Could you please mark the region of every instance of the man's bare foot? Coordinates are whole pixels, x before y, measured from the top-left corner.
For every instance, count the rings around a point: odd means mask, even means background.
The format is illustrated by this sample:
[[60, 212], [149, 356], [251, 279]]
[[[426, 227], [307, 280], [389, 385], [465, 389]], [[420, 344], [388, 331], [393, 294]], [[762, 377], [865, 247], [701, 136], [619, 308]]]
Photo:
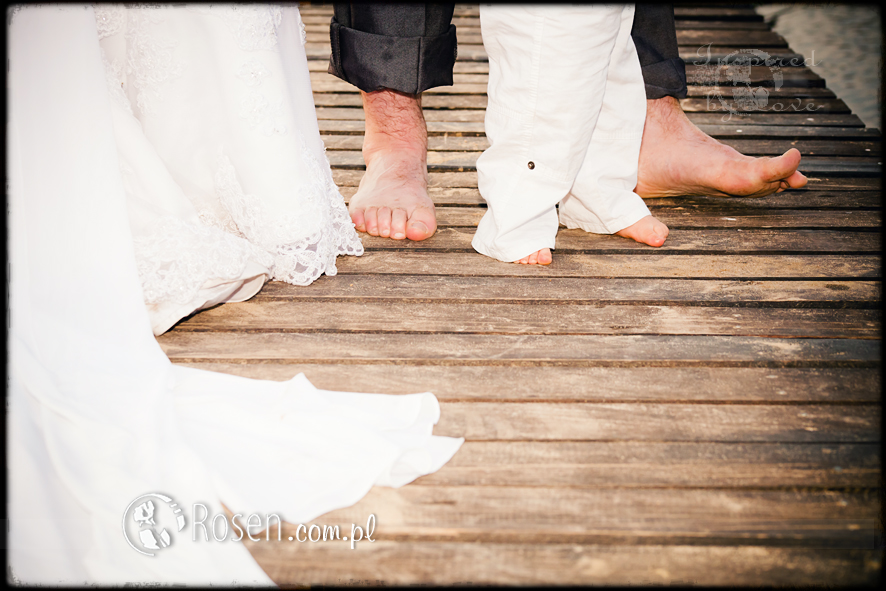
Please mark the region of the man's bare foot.
[[349, 203], [349, 212], [357, 230], [375, 236], [389, 237], [398, 240], [406, 238], [417, 241], [429, 238], [437, 230], [434, 205], [427, 192], [427, 130], [421, 107], [421, 95], [410, 95], [391, 90], [383, 90], [370, 93], [361, 92], [366, 120], [365, 138], [362, 151], [366, 165], [366, 172], [362, 178], [358, 190]]
[[773, 158], [763, 157], [757, 158], [746, 156], [708, 136], [692, 123], [683, 112], [678, 100], [672, 97], [665, 97], [647, 101], [647, 113], [639, 159], [637, 193], [643, 198], [675, 196], [731, 196], [760, 197], [790, 188], [800, 188], [806, 185], [807, 178], [797, 170], [802, 155], [794, 147], [781, 156]]
[[533, 264], [546, 265], [552, 264], [552, 255], [549, 248], [544, 248], [542, 249], [514, 262], [514, 263], [535, 265]]
[[629, 238], [641, 243], [656, 247], [659, 247], [663, 245], [669, 233], [667, 226], [654, 217], [650, 215], [642, 218], [630, 226], [615, 233], [623, 237]]

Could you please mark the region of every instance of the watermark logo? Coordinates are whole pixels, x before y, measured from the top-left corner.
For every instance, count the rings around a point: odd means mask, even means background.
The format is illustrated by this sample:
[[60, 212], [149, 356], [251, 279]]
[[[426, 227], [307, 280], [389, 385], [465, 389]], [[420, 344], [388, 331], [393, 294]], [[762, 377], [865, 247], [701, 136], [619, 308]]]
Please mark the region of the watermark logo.
[[169, 547], [174, 539], [165, 525], [171, 527], [175, 523], [176, 531], [180, 532], [186, 525], [186, 520], [181, 508], [175, 503], [171, 497], [157, 493], [149, 493], [138, 497], [127, 506], [123, 518], [123, 533], [128, 545], [141, 554], [149, 556], [155, 556], [150, 550], [159, 550]]
[[[287, 524], [287, 528], [294, 527], [293, 535], [283, 536], [283, 522], [278, 514], [261, 515], [256, 513], [245, 515], [238, 513], [229, 518], [224, 512], [212, 513], [204, 503], [194, 503], [190, 520], [186, 519], [184, 510], [170, 497], [159, 493], [149, 493], [137, 497], [127, 506], [123, 516], [123, 535], [130, 547], [141, 554], [153, 557], [157, 551], [170, 547], [173, 542], [173, 533], [181, 532], [189, 521], [191, 529], [190, 542], [244, 542], [244, 537], [253, 542], [272, 541], [272, 533], [276, 528], [276, 542], [283, 542], [285, 538], [290, 542], [349, 542], [351, 550], [355, 549], [360, 541], [374, 542], [373, 536], [377, 518], [371, 513], [364, 527], [351, 523], [350, 535], [341, 536], [342, 530], [339, 525], [332, 526], [317, 524]], [[189, 539], [186, 533], [184, 539]]]
[[[713, 62], [711, 54], [711, 44], [698, 49], [697, 56], [706, 58], [704, 62], [696, 61], [696, 79], [699, 84], [713, 87], [707, 95], [707, 110], [725, 110], [724, 121], [730, 121], [733, 115], [746, 116], [755, 111], [779, 112], [788, 110], [797, 111], [816, 111], [823, 107], [810, 104], [803, 105], [801, 98], [786, 105], [781, 102], [770, 103], [771, 92], [776, 92], [784, 85], [784, 74], [780, 65], [782, 60], [758, 49], [739, 49]], [[771, 81], [771, 89], [761, 84], [764, 80], [753, 81], [754, 66], [768, 68]], [[702, 49], [706, 49], [706, 55], [702, 54]]]

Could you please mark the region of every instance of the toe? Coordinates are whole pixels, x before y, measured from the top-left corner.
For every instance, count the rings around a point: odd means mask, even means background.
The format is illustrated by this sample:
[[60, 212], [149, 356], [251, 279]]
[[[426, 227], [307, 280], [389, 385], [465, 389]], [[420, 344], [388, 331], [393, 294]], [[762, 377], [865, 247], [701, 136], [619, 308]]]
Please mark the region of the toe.
[[538, 251], [531, 253], [528, 258], [528, 264], [532, 264], [533, 265], [538, 263]]
[[401, 240], [406, 238], [406, 232], [407, 214], [405, 210], [398, 208], [393, 210], [392, 214], [390, 235], [392, 239]]
[[805, 187], [808, 181], [807, 177], [800, 172], [796, 171], [784, 180], [788, 186], [787, 188], [793, 188], [795, 189]]
[[380, 207], [377, 211], [378, 235], [382, 237], [389, 237], [391, 233], [392, 210], [387, 207]]
[[552, 260], [552, 255], [550, 249], [545, 248], [538, 252], [538, 264], [547, 265], [551, 264]]
[[351, 210], [350, 214], [352, 221], [355, 225], [356, 230], [360, 232], [366, 232], [364, 214], [364, 209], [356, 209], [352, 211]]
[[364, 210], [364, 217], [366, 230], [365, 231], [371, 235], [378, 236], [378, 232], [377, 207], [370, 207]]
[[792, 175], [796, 171], [801, 159], [801, 153], [796, 148], [792, 148], [780, 156], [775, 158], [771, 158], [765, 161], [765, 169], [764, 180], [771, 182], [779, 181], [787, 178]]
[[406, 226], [406, 237], [411, 240], [418, 241], [426, 239], [430, 237], [435, 233], [437, 225], [434, 210], [420, 207], [414, 210], [411, 216], [409, 216]]

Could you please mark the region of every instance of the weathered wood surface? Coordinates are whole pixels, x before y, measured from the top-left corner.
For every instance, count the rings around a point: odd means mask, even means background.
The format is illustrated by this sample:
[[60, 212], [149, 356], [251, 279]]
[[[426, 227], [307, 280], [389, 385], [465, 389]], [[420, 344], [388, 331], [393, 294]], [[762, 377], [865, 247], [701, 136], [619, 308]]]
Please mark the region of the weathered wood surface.
[[557, 254], [557, 265], [542, 269], [516, 264], [502, 264], [490, 265], [488, 261], [478, 260], [474, 253], [459, 252], [408, 250], [387, 252], [380, 249], [370, 251], [353, 261], [342, 262], [338, 268], [340, 274], [401, 274], [530, 277], [542, 277], [550, 279], [561, 277], [608, 278], [621, 277], [648, 278], [692, 278], [696, 279], [723, 278], [758, 280], [793, 278], [798, 279], [854, 279], [879, 280], [881, 276], [881, 258], [878, 254], [864, 255], [831, 255], [827, 254], [789, 255], [682, 254], [678, 257], [642, 252], [626, 254]]
[[[652, 212], [672, 228], [666, 245], [657, 250], [617, 237], [560, 229], [554, 264], [546, 268], [500, 263], [475, 254], [469, 242], [486, 206], [477, 188], [476, 157], [488, 146], [483, 125], [488, 71], [476, 5], [457, 5], [454, 19], [460, 42], [453, 86], [430, 90], [422, 99], [429, 132], [430, 194], [438, 207], [439, 233], [421, 244], [363, 236], [364, 256], [338, 258], [338, 273], [302, 288], [272, 281], [251, 301], [218, 307], [193, 315], [157, 340], [174, 363], [253, 378], [287, 380], [302, 372], [320, 389], [402, 394], [432, 390], [441, 402], [441, 419], [434, 433], [466, 437], [464, 448], [440, 471], [398, 490], [375, 488], [357, 505], [319, 517], [317, 524], [365, 525], [369, 513], [377, 515], [376, 542], [298, 543], [294, 524], [283, 527], [283, 540], [248, 544], [259, 563], [280, 585], [431, 584], [529, 584], [876, 585], [882, 566], [880, 421], [881, 407], [881, 136], [867, 128], [752, 8], [733, 5], [676, 7], [678, 40], [691, 85], [681, 106], [700, 129], [749, 156], [772, 156], [797, 147], [809, 187], [759, 198], [665, 197], [646, 200]], [[318, 121], [337, 184], [346, 200], [354, 196], [363, 173], [364, 113], [354, 88], [327, 74], [331, 6], [306, 5], [302, 11]], [[781, 69], [782, 84], [776, 84], [771, 67], [758, 61], [751, 67], [751, 85], [769, 90], [769, 103], [752, 112], [737, 107], [730, 78], [740, 49], [766, 51]]]
[[554, 581], [566, 585], [668, 585], [735, 586], [737, 581], [750, 586], [819, 586], [823, 580], [833, 580], [847, 586], [868, 584], [877, 578], [882, 562], [880, 550], [862, 550], [717, 546], [587, 544], [494, 544], [429, 542], [405, 545], [401, 543], [379, 541], [361, 546], [360, 552], [350, 550], [348, 543], [330, 544], [304, 544], [270, 543], [262, 541], [250, 544], [250, 551], [276, 581], [299, 581], [306, 585], [420, 585], [432, 581], [441, 585], [546, 585]]

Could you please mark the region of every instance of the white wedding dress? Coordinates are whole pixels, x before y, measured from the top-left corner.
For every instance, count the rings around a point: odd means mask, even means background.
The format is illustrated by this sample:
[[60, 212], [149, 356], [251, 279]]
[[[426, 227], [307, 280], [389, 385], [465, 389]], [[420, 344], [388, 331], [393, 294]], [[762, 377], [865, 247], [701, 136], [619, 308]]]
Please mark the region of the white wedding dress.
[[10, 378], [8, 384], [9, 580], [31, 584], [111, 584], [155, 582], [189, 584], [271, 583], [240, 542], [191, 542], [191, 524], [152, 558], [134, 551], [124, 536], [131, 501], [150, 492], [172, 497], [188, 518], [195, 502], [221, 514], [221, 502], [235, 513], [278, 514], [294, 524], [358, 502], [373, 485], [401, 486], [443, 466], [463, 440], [431, 435], [440, 412], [434, 395], [385, 396], [316, 390], [303, 375], [286, 382], [267, 382], [173, 366], [153, 338], [187, 315], [208, 305], [251, 298], [269, 278], [305, 285], [324, 273], [334, 275], [336, 255], [363, 252], [344, 205], [334, 185], [317, 128], [297, 8], [206, 5], [157, 9], [56, 5], [7, 11], [9, 29], [7, 154], [10, 245]]

